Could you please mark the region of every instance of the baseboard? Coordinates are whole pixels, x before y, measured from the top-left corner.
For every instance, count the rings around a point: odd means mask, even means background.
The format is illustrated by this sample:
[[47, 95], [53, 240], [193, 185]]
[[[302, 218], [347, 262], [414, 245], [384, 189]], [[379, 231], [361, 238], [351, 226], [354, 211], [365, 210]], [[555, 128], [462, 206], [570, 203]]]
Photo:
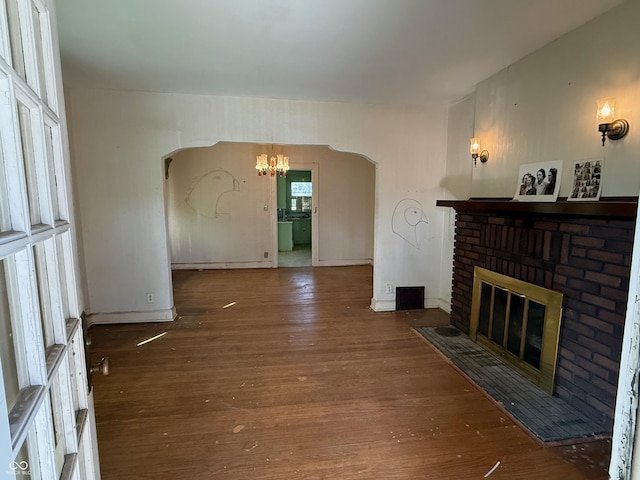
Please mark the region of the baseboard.
[[171, 263], [171, 270], [197, 270], [220, 269], [241, 269], [264, 268], [273, 268], [274, 264], [272, 260], [268, 260], [263, 262], [259, 261], [255, 262], [222, 262], [218, 263], [214, 262], [204, 263]]
[[[371, 309], [377, 312], [388, 311], [396, 311], [396, 304], [395, 299], [387, 300], [379, 300], [372, 298], [370, 306]], [[451, 313], [450, 303], [446, 300], [441, 298], [425, 298], [425, 309], [434, 308], [439, 308], [447, 313]]]
[[435, 299], [427, 299], [425, 302], [425, 308], [438, 308], [450, 314], [451, 312], [451, 305], [450, 300], [446, 300], [441, 298], [437, 298]]
[[88, 325], [109, 324], [136, 323], [161, 322], [168, 322], [172, 321], [177, 317], [175, 306], [169, 309], [148, 311], [126, 312], [94, 313], [88, 315]]
[[371, 301], [370, 308], [374, 311], [378, 312], [387, 311], [395, 311], [395, 299], [391, 300], [378, 300], [373, 297]]
[[319, 260], [314, 266], [322, 267], [343, 266], [373, 265], [372, 259], [356, 259], [338, 260], [334, 259], [332, 260]]

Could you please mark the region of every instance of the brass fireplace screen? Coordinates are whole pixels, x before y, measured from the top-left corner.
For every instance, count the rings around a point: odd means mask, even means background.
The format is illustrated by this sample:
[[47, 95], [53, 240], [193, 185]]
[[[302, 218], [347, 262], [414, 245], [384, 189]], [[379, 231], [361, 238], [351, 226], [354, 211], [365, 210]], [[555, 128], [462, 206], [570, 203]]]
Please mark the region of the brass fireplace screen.
[[475, 267], [470, 327], [470, 338], [496, 354], [547, 392], [553, 394], [563, 299], [561, 293], [490, 271], [479, 267]]

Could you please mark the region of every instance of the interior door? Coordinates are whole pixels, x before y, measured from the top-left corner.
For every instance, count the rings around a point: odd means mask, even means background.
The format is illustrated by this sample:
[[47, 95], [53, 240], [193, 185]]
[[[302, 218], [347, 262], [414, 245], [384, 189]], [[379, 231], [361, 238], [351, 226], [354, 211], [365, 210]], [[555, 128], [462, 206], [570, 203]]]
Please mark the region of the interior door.
[[85, 367], [83, 330], [81, 324], [81, 308], [76, 277], [76, 253], [69, 173], [68, 144], [52, 0], [0, 0], [0, 372], [0, 474], [1, 478], [60, 479], [99, 479], [93, 412]]

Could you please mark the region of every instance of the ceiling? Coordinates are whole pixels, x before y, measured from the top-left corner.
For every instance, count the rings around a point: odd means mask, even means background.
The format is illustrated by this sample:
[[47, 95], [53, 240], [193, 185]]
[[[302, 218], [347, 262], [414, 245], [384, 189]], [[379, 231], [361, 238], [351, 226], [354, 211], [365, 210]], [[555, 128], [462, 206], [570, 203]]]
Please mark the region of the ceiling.
[[65, 86], [92, 88], [312, 100], [417, 105], [454, 101], [471, 92], [475, 84], [623, 1], [619, 0], [55, 0]]

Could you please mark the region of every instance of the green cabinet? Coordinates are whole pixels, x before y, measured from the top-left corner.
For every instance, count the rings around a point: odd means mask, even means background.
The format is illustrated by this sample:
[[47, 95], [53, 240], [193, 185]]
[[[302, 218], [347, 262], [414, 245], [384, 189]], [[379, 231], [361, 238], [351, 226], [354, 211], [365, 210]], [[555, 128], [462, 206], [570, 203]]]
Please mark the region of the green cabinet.
[[294, 245], [292, 232], [293, 222], [291, 221], [278, 221], [278, 251], [292, 251]]
[[311, 218], [293, 218], [293, 241], [295, 245], [306, 244], [311, 244]]

